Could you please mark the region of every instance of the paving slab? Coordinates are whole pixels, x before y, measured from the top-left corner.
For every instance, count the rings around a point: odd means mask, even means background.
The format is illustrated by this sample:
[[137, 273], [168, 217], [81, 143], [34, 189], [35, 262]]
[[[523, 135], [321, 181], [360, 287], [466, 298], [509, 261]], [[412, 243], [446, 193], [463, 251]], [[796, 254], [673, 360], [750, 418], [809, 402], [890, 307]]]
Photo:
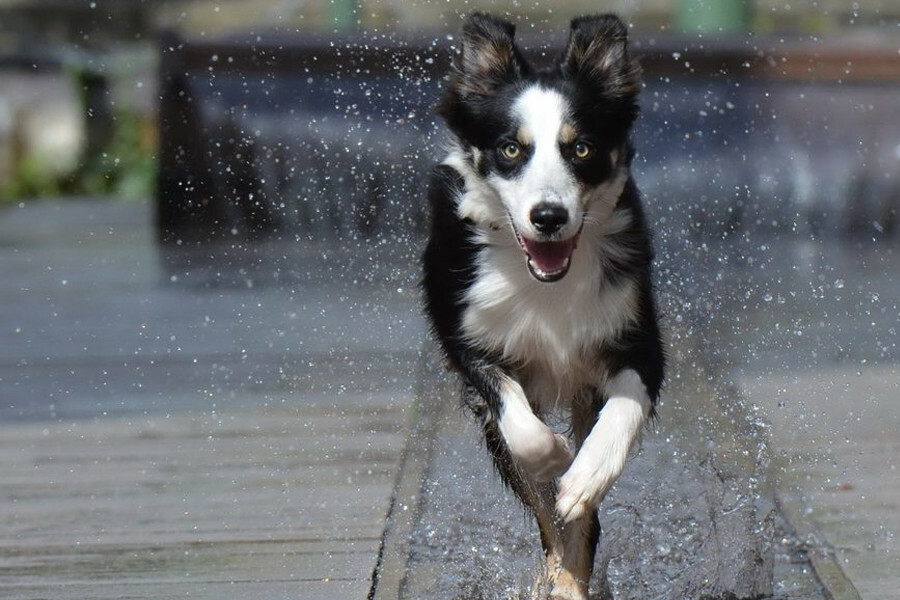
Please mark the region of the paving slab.
[[[18, 206], [0, 215], [0, 276], [11, 284], [0, 289], [0, 581], [0, 596], [21, 599], [166, 597], [326, 598], [519, 597], [527, 593], [538, 557], [536, 532], [492, 473], [475, 431], [457, 406], [456, 391], [428, 345], [415, 291], [415, 244], [405, 240], [358, 241], [342, 246], [287, 241], [257, 246], [231, 245], [160, 253], [153, 239], [150, 206], [79, 201]], [[609, 585], [619, 599], [706, 595], [795, 599], [826, 597], [767, 487], [766, 443], [740, 403], [728, 410], [731, 388], [723, 386], [694, 333], [673, 330], [674, 365], [659, 427], [651, 432], [604, 506], [602, 563], [609, 565]]]
[[[413, 416], [411, 409], [422, 327], [414, 292], [388, 261], [379, 277], [344, 260], [336, 273], [290, 272], [280, 248], [227, 249], [243, 257], [233, 265], [199, 253], [173, 261], [154, 244], [150, 205], [76, 200], [31, 204], [4, 210], [0, 222], [0, 329], [0, 597], [20, 599], [157, 598], [363, 598], [367, 597]], [[302, 245], [289, 255], [296, 264], [312, 265], [320, 250]]]
[[895, 336], [900, 327], [900, 260], [892, 243], [783, 243], [777, 250], [781, 258], [767, 269], [768, 282], [752, 287], [727, 338], [736, 340], [731, 371], [738, 391], [755, 409], [769, 432], [773, 453], [773, 470], [783, 510], [795, 525], [813, 561], [824, 560], [819, 576], [833, 580], [828, 586], [836, 599], [895, 597], [900, 583], [900, 475], [900, 353]]

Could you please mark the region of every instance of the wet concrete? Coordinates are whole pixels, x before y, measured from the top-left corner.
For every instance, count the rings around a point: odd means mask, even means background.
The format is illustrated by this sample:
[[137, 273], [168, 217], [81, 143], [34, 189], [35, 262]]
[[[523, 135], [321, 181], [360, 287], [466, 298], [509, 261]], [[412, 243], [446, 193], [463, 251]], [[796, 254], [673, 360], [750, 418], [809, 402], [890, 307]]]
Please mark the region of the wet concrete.
[[[768, 280], [759, 283], [739, 305], [726, 306], [725, 311], [738, 317], [724, 333], [732, 340], [727, 358], [737, 387], [767, 424], [774, 450], [774, 471], [783, 508], [806, 523], [804, 543], [813, 551], [834, 556], [862, 598], [892, 598], [900, 584], [900, 549], [897, 544], [900, 520], [900, 479], [896, 475], [900, 458], [900, 412], [896, 403], [900, 395], [900, 355], [896, 334], [900, 326], [900, 263], [896, 244], [807, 242], [774, 244], [772, 250], [778, 257], [767, 266]], [[742, 269], [736, 269], [734, 282], [740, 280]]]
[[[0, 587], [16, 598], [221, 596], [225, 588], [258, 598], [288, 597], [293, 589], [319, 597], [361, 597], [369, 591], [373, 567], [381, 565], [374, 597], [392, 587], [401, 598], [527, 597], [539, 558], [536, 530], [493, 475], [476, 433], [458, 407], [454, 391], [430, 351], [419, 357], [426, 337], [414, 289], [416, 244], [403, 240], [360, 240], [347, 244], [275, 243], [239, 251], [232, 247], [189, 249], [159, 255], [151, 237], [149, 207], [88, 202], [30, 205], [5, 211], [0, 227], [4, 287], [0, 351], [0, 424], [5, 442], [3, 472], [17, 476], [15, 488], [5, 488], [4, 535], [0, 540]], [[720, 353], [710, 352], [709, 297], [685, 309], [683, 287], [704, 288], [705, 279], [669, 264], [663, 276], [681, 273], [686, 281], [665, 283], [663, 293], [673, 350], [673, 366], [658, 428], [650, 433], [601, 510], [604, 535], [599, 563], [608, 566], [609, 586], [617, 598], [736, 597], [821, 598], [825, 596], [777, 509], [767, 475], [769, 451], [760, 427], [730, 395]], [[260, 570], [258, 557], [273, 551], [277, 568]], [[120, 570], [109, 556], [132, 557]], [[686, 256], [665, 250], [666, 261]]]
[[12, 207], [0, 213], [0, 470], [0, 597], [20, 600], [118, 598], [365, 598], [370, 586], [409, 428], [422, 325], [415, 293], [385, 258], [375, 270], [312, 246], [293, 252], [238, 252], [243, 260], [225, 261], [208, 248], [176, 257], [159, 255], [153, 236], [150, 205], [69, 200]]

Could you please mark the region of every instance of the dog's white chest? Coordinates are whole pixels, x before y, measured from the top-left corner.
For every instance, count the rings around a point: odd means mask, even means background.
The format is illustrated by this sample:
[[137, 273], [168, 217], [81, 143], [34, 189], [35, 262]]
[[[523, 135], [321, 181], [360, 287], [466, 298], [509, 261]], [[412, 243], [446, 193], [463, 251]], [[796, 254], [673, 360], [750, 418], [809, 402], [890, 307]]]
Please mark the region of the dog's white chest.
[[538, 368], [543, 371], [559, 374], [560, 379], [572, 380], [573, 375], [595, 359], [595, 351], [605, 341], [617, 336], [627, 324], [636, 318], [638, 293], [635, 284], [629, 280], [619, 284], [603, 283], [602, 266], [589, 242], [578, 249], [572, 259], [571, 269], [563, 280], [553, 283], [540, 283], [530, 276], [524, 263], [523, 254], [517, 246], [505, 245], [489, 246], [481, 253], [476, 279], [466, 293], [462, 327], [467, 339], [476, 345], [498, 353], [513, 364]]

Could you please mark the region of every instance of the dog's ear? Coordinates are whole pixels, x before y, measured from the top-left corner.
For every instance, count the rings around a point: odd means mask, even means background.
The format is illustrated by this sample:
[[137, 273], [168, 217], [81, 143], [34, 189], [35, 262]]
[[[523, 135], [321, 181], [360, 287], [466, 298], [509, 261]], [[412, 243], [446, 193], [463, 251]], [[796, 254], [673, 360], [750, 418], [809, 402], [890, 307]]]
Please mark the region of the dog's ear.
[[451, 84], [461, 98], [473, 96], [487, 96], [503, 84], [513, 80], [522, 73], [524, 62], [514, 42], [515, 25], [505, 20], [483, 13], [474, 13], [465, 20], [462, 31], [462, 43], [460, 53], [454, 60], [454, 71]]
[[636, 97], [641, 88], [640, 67], [629, 55], [628, 48], [627, 29], [624, 23], [615, 14], [581, 17], [572, 20], [570, 36], [561, 64], [564, 73], [601, 87], [605, 93], [617, 97]]

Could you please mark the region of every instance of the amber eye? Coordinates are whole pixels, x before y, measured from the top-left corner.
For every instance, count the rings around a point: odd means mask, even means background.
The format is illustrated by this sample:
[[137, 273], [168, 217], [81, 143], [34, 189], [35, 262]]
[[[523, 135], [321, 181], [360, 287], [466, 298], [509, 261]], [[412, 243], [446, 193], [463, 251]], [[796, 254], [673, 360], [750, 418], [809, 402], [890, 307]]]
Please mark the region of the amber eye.
[[508, 142], [501, 145], [500, 149], [503, 155], [508, 159], [514, 160], [519, 158], [521, 154], [521, 148], [518, 143], [512, 142]]
[[575, 156], [579, 159], [583, 160], [588, 158], [592, 153], [592, 147], [588, 143], [579, 141], [575, 143], [574, 148]]

